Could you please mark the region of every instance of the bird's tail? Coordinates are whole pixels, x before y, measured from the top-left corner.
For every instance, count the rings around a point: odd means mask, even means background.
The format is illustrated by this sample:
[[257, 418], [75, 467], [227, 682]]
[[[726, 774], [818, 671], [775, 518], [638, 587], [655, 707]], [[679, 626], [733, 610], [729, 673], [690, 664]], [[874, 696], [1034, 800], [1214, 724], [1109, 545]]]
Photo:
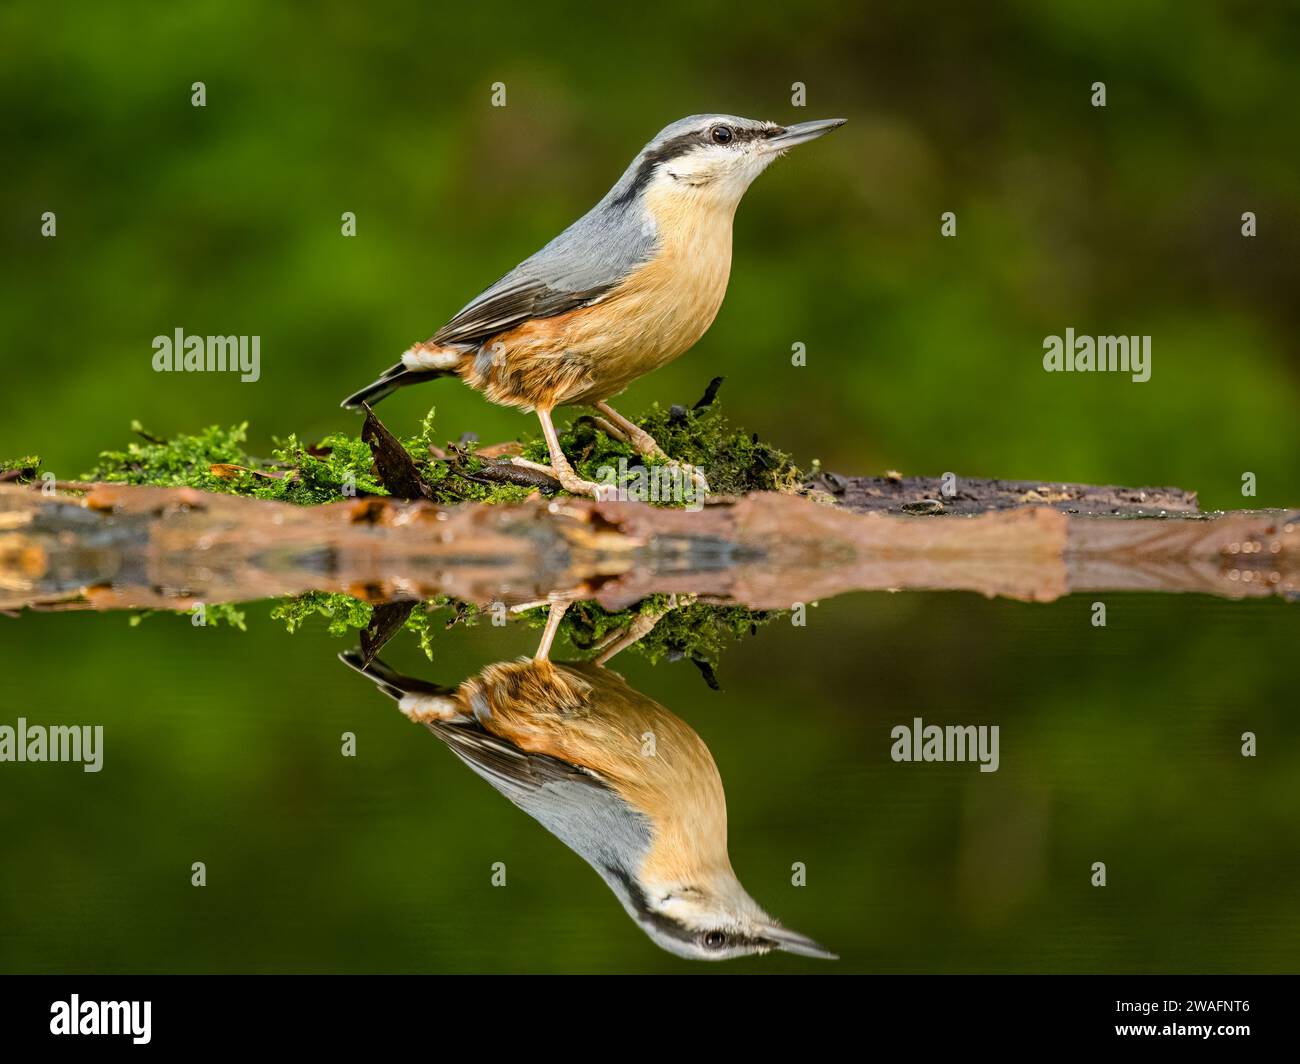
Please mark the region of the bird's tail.
[[[457, 375], [453, 364], [441, 367], [411, 369], [403, 362], [399, 362], [388, 369], [375, 381], [343, 400], [341, 406], [346, 409], [360, 410], [364, 404], [373, 405], [397, 390], [410, 385], [437, 378]], [[452, 353], [448, 352], [447, 362], [452, 363]], [[453, 357], [458, 361], [459, 355]]]
[[371, 680], [382, 691], [395, 700], [400, 701], [404, 695], [412, 694], [450, 697], [456, 693], [453, 689], [399, 673], [377, 657], [368, 664], [359, 650], [348, 650], [339, 654], [339, 659], [356, 671]]

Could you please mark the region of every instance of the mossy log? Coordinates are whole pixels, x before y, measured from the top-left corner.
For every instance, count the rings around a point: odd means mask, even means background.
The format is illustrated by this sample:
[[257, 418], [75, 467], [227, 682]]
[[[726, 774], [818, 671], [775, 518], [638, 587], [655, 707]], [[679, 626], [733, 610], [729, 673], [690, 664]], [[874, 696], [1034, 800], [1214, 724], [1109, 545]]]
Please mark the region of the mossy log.
[[64, 493], [0, 484], [0, 608], [185, 609], [196, 603], [242, 602], [314, 591], [343, 592], [373, 603], [446, 596], [472, 603], [535, 601], [555, 592], [589, 598], [615, 610], [656, 593], [692, 593], [707, 601], [775, 610], [853, 590], [955, 589], [1045, 602], [1076, 591], [1193, 591], [1233, 597], [1297, 594], [1300, 582], [1300, 511], [1262, 511], [1140, 519], [1070, 513], [1041, 502], [956, 518], [861, 512], [794, 494], [763, 492], [714, 501], [696, 513], [635, 503], [535, 496], [513, 505], [450, 505], [376, 497], [312, 506], [174, 488], [90, 485]]

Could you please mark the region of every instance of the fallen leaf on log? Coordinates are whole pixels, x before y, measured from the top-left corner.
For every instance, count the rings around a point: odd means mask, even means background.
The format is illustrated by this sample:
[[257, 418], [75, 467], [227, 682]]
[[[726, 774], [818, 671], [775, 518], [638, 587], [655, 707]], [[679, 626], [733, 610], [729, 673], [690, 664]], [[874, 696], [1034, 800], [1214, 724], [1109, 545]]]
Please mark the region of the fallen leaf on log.
[[396, 437], [382, 424], [368, 404], [364, 404], [366, 416], [360, 438], [370, 446], [380, 481], [393, 497], [401, 499], [427, 499], [432, 497], [432, 492], [421, 476], [414, 460]]

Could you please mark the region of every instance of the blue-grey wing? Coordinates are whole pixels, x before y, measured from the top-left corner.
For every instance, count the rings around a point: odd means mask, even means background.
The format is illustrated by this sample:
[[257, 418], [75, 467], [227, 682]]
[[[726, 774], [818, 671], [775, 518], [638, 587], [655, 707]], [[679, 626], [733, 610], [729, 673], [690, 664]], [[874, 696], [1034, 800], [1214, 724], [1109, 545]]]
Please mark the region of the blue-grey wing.
[[538, 280], [519, 277], [512, 273], [487, 290], [461, 311], [427, 342], [434, 345], [467, 344], [477, 345], [530, 319], [550, 317], [589, 305], [607, 293], [613, 285], [570, 291], [554, 288]]
[[442, 345], [477, 345], [528, 320], [559, 315], [597, 302], [652, 257], [656, 241], [653, 223], [638, 204], [614, 207], [608, 198], [536, 253], [477, 296], [429, 339], [428, 343]]
[[619, 888], [620, 873], [636, 868], [652, 842], [649, 821], [596, 775], [552, 756], [525, 751], [472, 723], [434, 723], [427, 725], [469, 767], [593, 866], [623, 898], [624, 891]]

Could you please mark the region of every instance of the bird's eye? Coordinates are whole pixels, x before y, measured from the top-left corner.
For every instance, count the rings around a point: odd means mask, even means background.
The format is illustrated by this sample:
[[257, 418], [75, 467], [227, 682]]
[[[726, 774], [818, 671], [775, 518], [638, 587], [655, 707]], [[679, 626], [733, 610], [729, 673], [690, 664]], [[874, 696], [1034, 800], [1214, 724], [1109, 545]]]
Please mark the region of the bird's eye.
[[723, 125], [716, 125], [711, 130], [711, 136], [714, 142], [725, 145], [731, 142], [734, 136], [734, 132], [729, 126]]
[[727, 941], [726, 935], [720, 931], [712, 931], [707, 933], [704, 939], [705, 945], [712, 949], [718, 949], [724, 946]]

